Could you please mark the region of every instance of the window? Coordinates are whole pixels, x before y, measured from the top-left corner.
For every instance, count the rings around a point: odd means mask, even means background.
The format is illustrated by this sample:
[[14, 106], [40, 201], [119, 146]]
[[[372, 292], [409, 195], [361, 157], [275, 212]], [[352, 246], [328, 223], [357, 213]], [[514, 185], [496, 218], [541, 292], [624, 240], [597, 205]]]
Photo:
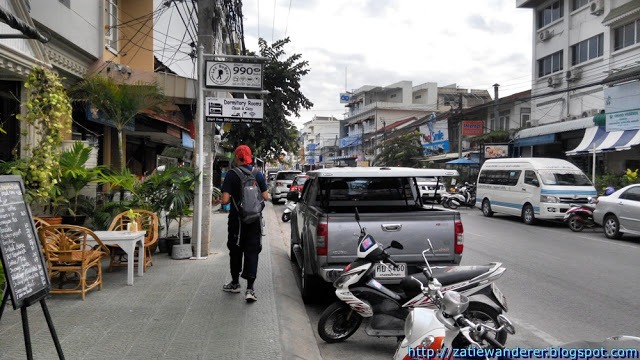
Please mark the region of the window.
[[503, 110], [499, 112], [499, 116], [497, 122], [494, 118], [494, 113], [491, 114], [491, 129], [492, 131], [501, 130], [509, 130], [510, 114], [510, 110]]
[[589, 4], [589, 0], [572, 0], [572, 11], [576, 10], [580, 8]]
[[538, 60], [538, 77], [542, 77], [549, 74], [563, 70], [563, 53], [564, 52], [560, 51], [555, 53]]
[[583, 41], [582, 41], [571, 47], [572, 65], [574, 65], [599, 57], [603, 56], [604, 38], [604, 34], [600, 34]]
[[117, 29], [118, 21], [118, 9], [117, 0], [106, 0], [105, 7], [105, 22], [106, 26], [105, 39], [106, 46], [110, 49], [117, 52], [118, 50], [118, 33]]
[[536, 175], [534, 171], [528, 170], [525, 171], [524, 183], [530, 185], [535, 186], [539, 186], [539, 183]]
[[633, 45], [640, 42], [640, 19], [635, 21], [621, 26], [614, 29], [614, 51]]
[[542, 9], [537, 11], [537, 21], [538, 29], [542, 28], [559, 19], [563, 17], [563, 0], [554, 1], [554, 2]]
[[632, 187], [620, 195], [620, 199], [623, 199], [640, 202], [640, 187]]
[[588, 186], [592, 185], [591, 181], [580, 171], [571, 171], [549, 170], [540, 170], [539, 173], [543, 183], [547, 185], [557, 185], [580, 186]]
[[531, 118], [531, 109], [529, 108], [521, 108], [520, 111], [521, 115], [520, 116], [521, 123], [520, 121], [520, 127], [524, 128], [530, 126], [529, 122]]
[[478, 180], [479, 183], [497, 185], [516, 186], [522, 170], [485, 170], [480, 173]]

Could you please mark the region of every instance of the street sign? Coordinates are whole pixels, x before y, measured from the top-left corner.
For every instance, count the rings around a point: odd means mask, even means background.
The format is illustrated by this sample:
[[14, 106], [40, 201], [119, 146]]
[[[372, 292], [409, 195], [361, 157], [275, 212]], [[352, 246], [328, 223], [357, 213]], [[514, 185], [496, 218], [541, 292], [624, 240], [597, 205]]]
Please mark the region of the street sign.
[[221, 61], [205, 61], [205, 87], [210, 88], [231, 88], [235, 90], [240, 90], [244, 89], [253, 90], [262, 90], [263, 78], [263, 65], [259, 63], [231, 62]]
[[261, 123], [263, 118], [263, 100], [259, 99], [218, 98], [207, 97], [205, 100], [205, 117], [208, 122], [239, 123]]

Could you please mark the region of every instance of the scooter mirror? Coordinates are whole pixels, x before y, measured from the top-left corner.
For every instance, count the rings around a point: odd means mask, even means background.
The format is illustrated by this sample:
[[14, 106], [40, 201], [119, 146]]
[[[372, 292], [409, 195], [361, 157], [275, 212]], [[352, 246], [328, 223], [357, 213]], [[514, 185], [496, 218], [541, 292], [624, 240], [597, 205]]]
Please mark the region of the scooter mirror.
[[396, 249], [403, 250], [403, 245], [397, 241], [395, 240], [393, 240], [390, 245], [390, 247]]
[[514, 335], [516, 331], [514, 326], [512, 322], [506, 317], [504, 315], [500, 314], [497, 318], [498, 324], [506, 330], [509, 334]]

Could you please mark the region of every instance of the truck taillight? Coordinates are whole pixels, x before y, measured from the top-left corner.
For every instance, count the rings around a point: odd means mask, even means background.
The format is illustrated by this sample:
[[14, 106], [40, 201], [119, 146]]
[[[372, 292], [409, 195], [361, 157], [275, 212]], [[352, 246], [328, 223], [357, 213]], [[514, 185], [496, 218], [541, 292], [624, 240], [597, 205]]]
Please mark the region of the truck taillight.
[[328, 222], [321, 222], [317, 224], [316, 237], [316, 251], [317, 255], [324, 256], [328, 254]]
[[455, 222], [455, 242], [454, 253], [457, 254], [462, 254], [464, 247], [464, 231], [462, 222], [458, 220], [458, 221]]

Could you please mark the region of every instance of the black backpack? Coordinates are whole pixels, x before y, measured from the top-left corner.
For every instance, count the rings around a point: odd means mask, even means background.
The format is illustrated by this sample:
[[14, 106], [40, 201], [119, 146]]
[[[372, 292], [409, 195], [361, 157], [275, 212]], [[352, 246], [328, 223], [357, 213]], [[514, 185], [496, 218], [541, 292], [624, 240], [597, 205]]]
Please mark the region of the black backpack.
[[242, 223], [253, 223], [261, 218], [261, 213], [265, 206], [263, 197], [256, 179], [257, 169], [255, 168], [251, 171], [241, 166], [232, 169], [241, 180], [241, 197], [238, 202], [234, 201], [234, 205], [238, 211], [240, 219]]

